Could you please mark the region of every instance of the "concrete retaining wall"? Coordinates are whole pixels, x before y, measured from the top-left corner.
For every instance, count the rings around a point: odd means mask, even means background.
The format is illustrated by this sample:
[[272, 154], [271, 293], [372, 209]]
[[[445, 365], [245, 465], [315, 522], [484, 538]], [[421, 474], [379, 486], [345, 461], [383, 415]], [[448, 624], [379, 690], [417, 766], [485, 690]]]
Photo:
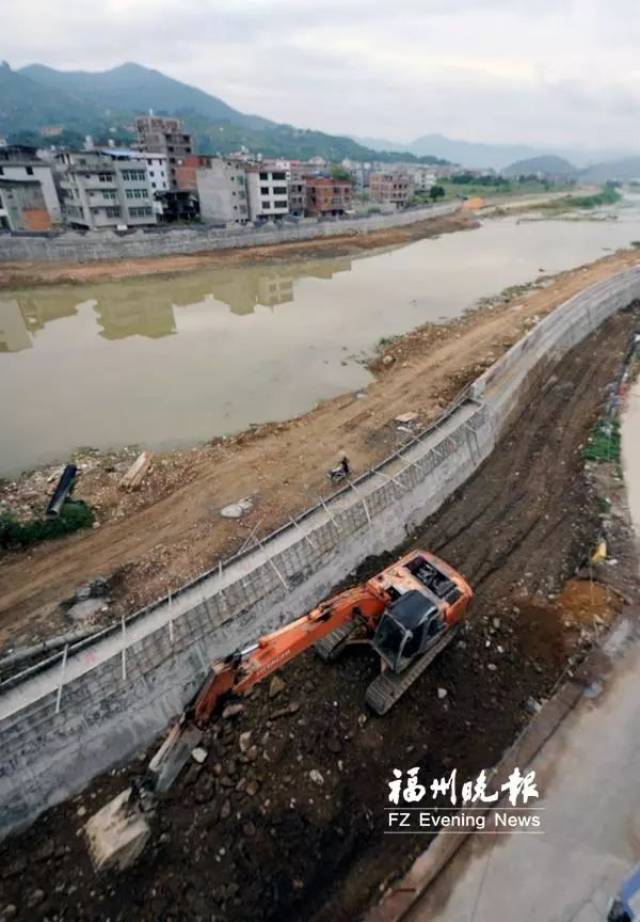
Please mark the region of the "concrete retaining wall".
[[194, 253], [224, 249], [268, 245], [358, 233], [366, 234], [374, 231], [412, 224], [419, 221], [452, 213], [460, 206], [455, 204], [446, 204], [390, 214], [319, 222], [313, 221], [277, 226], [268, 223], [260, 228], [239, 226], [229, 230], [201, 225], [190, 227], [161, 227], [121, 234], [110, 231], [87, 232], [65, 231], [57, 235], [29, 236], [0, 235], [0, 261], [14, 262], [19, 261], [81, 262], [127, 258], [140, 258]]
[[607, 317], [640, 295], [640, 270], [629, 270], [572, 298], [544, 320], [482, 375], [433, 427], [382, 464], [261, 543], [183, 589], [92, 640], [70, 648], [66, 664], [61, 657], [0, 687], [0, 836], [29, 824], [42, 810], [76, 792], [94, 776], [144, 748], [189, 701], [208, 670], [208, 662], [289, 621], [315, 605], [367, 555], [391, 550], [470, 476], [493, 449], [541, 360], [561, 354], [592, 331]]

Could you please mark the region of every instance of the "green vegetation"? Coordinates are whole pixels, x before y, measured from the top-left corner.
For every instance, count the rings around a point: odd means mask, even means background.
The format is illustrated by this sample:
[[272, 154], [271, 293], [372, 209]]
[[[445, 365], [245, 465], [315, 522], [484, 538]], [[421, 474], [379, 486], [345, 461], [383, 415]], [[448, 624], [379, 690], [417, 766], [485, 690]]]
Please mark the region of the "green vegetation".
[[0, 548], [7, 549], [18, 547], [26, 547], [45, 540], [61, 537], [92, 525], [94, 520], [94, 515], [91, 508], [81, 501], [67, 501], [63, 507], [60, 515], [54, 518], [39, 518], [24, 522], [18, 522], [11, 514], [0, 515]]
[[585, 460], [593, 461], [614, 462], [619, 463], [621, 456], [620, 422], [616, 419], [609, 421], [599, 420], [592, 431], [587, 444], [583, 450], [583, 456]]
[[194, 149], [203, 154], [227, 154], [244, 147], [268, 157], [283, 156], [298, 159], [320, 156], [332, 163], [347, 158], [360, 162], [374, 160], [389, 162], [401, 159], [417, 163], [444, 164], [448, 161], [436, 157], [375, 151], [348, 138], [276, 123], [255, 115], [246, 115], [227, 105], [223, 100], [150, 69], [131, 63], [102, 72], [65, 72], [34, 64], [14, 72], [6, 63], [0, 66], [0, 133], [12, 143], [58, 143], [62, 135], [42, 135], [41, 130], [54, 128], [73, 133], [73, 146], [77, 147], [85, 134], [91, 134], [98, 145], [112, 139], [118, 144], [129, 145], [134, 138], [134, 115], [153, 109], [158, 116], [170, 115], [183, 119], [186, 129], [194, 136]]
[[602, 189], [600, 193], [582, 196], [572, 196], [569, 200], [574, 207], [585, 208], [593, 208], [615, 203], [621, 199], [621, 195], [613, 184], [606, 184]]

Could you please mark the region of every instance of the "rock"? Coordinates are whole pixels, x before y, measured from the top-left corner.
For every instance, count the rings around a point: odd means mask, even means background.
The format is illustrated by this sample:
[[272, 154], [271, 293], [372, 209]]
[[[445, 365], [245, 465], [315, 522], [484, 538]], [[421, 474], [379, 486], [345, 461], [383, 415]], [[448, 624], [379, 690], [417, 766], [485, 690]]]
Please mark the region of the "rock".
[[274, 675], [270, 681], [268, 695], [270, 699], [274, 699], [278, 695], [285, 689], [286, 685], [284, 681], [278, 676]]
[[534, 714], [538, 713], [541, 709], [541, 704], [537, 700], [532, 697], [528, 697], [526, 704], [526, 708], [529, 713]]
[[32, 891], [27, 899], [27, 905], [30, 907], [34, 907], [40, 904], [44, 900], [45, 896], [44, 890], [37, 889]]
[[395, 417], [395, 423], [405, 424], [415, 422], [418, 418], [418, 413], [414, 412], [406, 412]]
[[342, 748], [341, 742], [336, 736], [330, 736], [326, 739], [325, 744], [326, 748], [332, 753], [336, 754], [340, 752]]
[[14, 904], [9, 904], [5, 906], [0, 914], [0, 922], [8, 922], [9, 919], [13, 919], [17, 915], [18, 909]]
[[240, 500], [236, 503], [231, 504], [221, 509], [220, 514], [222, 517], [236, 519], [241, 518], [253, 509], [253, 501], [250, 496]]
[[255, 762], [258, 757], [258, 748], [256, 745], [252, 745], [246, 752], [246, 757], [249, 762]]
[[440, 686], [437, 690], [437, 694], [439, 699], [443, 699], [446, 698], [448, 693], [446, 689]]
[[208, 753], [207, 750], [202, 747], [195, 747], [191, 752], [191, 756], [197, 764], [202, 764], [206, 761]]
[[76, 814], [78, 817], [82, 817], [86, 815], [88, 809], [84, 806], [82, 805], [77, 808]]
[[221, 808], [220, 815], [221, 819], [226, 819], [230, 816], [231, 812], [231, 803], [229, 799], [226, 799], [223, 803]]
[[259, 785], [257, 781], [252, 780], [247, 783], [245, 790], [248, 796], [253, 797], [257, 793], [259, 789]]
[[487, 666], [487, 669], [492, 672], [498, 671], [497, 670], [498, 667], [495, 664], [491, 663], [490, 662]]
[[383, 357], [382, 362], [383, 366], [389, 366], [395, 362], [395, 357], [392, 355], [388, 354]]
[[501, 624], [500, 618], [496, 617], [494, 617], [492, 622], [495, 629], [499, 629]]
[[247, 838], [251, 838], [255, 836], [256, 832], [256, 828], [254, 824], [249, 821], [243, 825], [242, 829], [243, 833]]
[[239, 746], [240, 750], [243, 754], [247, 753], [251, 746], [252, 731], [245, 731], [239, 735]]
[[96, 614], [103, 608], [103, 600], [96, 598], [88, 598], [84, 600], [76, 602], [72, 607], [67, 610], [67, 614], [73, 621], [83, 623], [91, 622]]
[[310, 780], [315, 784], [319, 786], [324, 786], [324, 778], [320, 771], [316, 769], [312, 769], [309, 773]]
[[235, 717], [244, 712], [244, 705], [240, 703], [233, 703], [225, 707], [222, 713], [222, 718], [227, 719]]

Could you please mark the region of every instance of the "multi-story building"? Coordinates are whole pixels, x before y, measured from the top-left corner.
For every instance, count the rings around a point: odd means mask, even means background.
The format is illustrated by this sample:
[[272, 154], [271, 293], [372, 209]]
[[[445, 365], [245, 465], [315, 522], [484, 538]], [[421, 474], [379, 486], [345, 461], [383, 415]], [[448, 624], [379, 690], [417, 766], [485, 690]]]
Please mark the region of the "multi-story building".
[[372, 173], [369, 177], [369, 196], [371, 201], [386, 204], [392, 204], [399, 208], [408, 204], [414, 193], [414, 182], [407, 173], [389, 173]]
[[432, 167], [424, 166], [412, 166], [407, 169], [407, 171], [413, 181], [415, 191], [428, 192], [437, 181], [437, 177]]
[[305, 180], [306, 198], [306, 213], [313, 216], [321, 216], [326, 215], [339, 216], [350, 210], [352, 205], [352, 181], [325, 177], [307, 176]]
[[168, 177], [170, 190], [177, 189], [176, 174], [176, 168], [179, 162], [192, 153], [192, 142], [191, 135], [184, 130], [184, 124], [178, 119], [160, 117], [150, 115], [136, 117], [136, 129], [139, 149], [145, 153], [152, 152], [166, 154], [168, 161]]
[[246, 173], [249, 208], [249, 215], [252, 220], [268, 218], [273, 219], [283, 217], [289, 213], [289, 188], [286, 168], [275, 168], [271, 165], [264, 164], [248, 167]]
[[26, 180], [0, 179], [0, 228], [15, 232], [22, 231], [48, 231], [51, 227], [51, 221], [44, 197], [41, 184], [37, 179]]
[[291, 215], [299, 217], [303, 216], [305, 212], [306, 202], [305, 169], [304, 165], [299, 161], [291, 161], [288, 176], [289, 198], [289, 211]]
[[233, 222], [244, 223], [250, 218], [246, 176], [244, 164], [232, 159], [209, 158], [209, 166], [196, 170], [197, 190], [200, 202], [200, 211], [201, 219], [206, 222], [223, 223]]
[[31, 183], [36, 180], [40, 185], [45, 204], [51, 223], [60, 223], [62, 219], [61, 207], [51, 165], [40, 160], [36, 155], [36, 148], [22, 145], [5, 145], [0, 148], [0, 180], [21, 181]]
[[153, 191], [150, 184], [146, 163], [133, 152], [105, 149], [105, 152], [64, 152], [60, 158], [64, 171], [60, 182], [67, 222], [72, 225], [94, 229], [118, 226], [132, 227], [157, 223], [153, 204]]
[[166, 154], [155, 152], [137, 152], [136, 156], [145, 161], [150, 182], [153, 193], [160, 193], [168, 191], [170, 187], [169, 170], [168, 158]]

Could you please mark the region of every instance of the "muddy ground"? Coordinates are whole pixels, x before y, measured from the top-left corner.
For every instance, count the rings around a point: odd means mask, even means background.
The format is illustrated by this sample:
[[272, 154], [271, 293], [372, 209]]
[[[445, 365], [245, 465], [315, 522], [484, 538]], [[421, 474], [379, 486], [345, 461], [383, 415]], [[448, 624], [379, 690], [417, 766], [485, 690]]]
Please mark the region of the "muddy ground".
[[[115, 455], [82, 452], [79, 459], [81, 474], [76, 494], [97, 509], [97, 528], [0, 558], [0, 646], [5, 649], [84, 626], [71, 621], [61, 603], [98, 576], [113, 580], [104, 610], [95, 617], [102, 624], [172, 591], [241, 547], [254, 528], [262, 537], [330, 492], [327, 473], [342, 448], [348, 453], [355, 474], [359, 474], [397, 448], [410, 435], [393, 420], [401, 413], [417, 412], [416, 426], [431, 422], [454, 395], [551, 310], [583, 288], [640, 262], [640, 253], [635, 251], [613, 254], [591, 265], [509, 291], [448, 324], [429, 324], [382, 346], [379, 358], [371, 364], [375, 378], [366, 389], [324, 402], [308, 414], [284, 423], [270, 424], [193, 449], [158, 455], [140, 491], [124, 494], [117, 485], [136, 452]], [[0, 487], [0, 507], [36, 514], [43, 509], [59, 468], [53, 467]], [[254, 499], [253, 511], [241, 520], [222, 519], [219, 509], [248, 495]]]
[[452, 214], [422, 220], [410, 225], [366, 233], [355, 233], [329, 238], [225, 250], [214, 250], [191, 254], [131, 259], [105, 260], [81, 263], [19, 262], [0, 262], [0, 288], [22, 287], [32, 285], [111, 280], [135, 276], [172, 274], [195, 269], [237, 266], [251, 264], [275, 264], [299, 259], [304, 260], [320, 256], [333, 257], [356, 254], [369, 250], [403, 245], [414, 240], [477, 227], [479, 223], [472, 213], [461, 210]]
[[[481, 470], [435, 515], [416, 531], [406, 546], [423, 546], [438, 552], [468, 577], [477, 594], [461, 637], [439, 657], [386, 718], [374, 718], [364, 709], [364, 693], [378, 666], [368, 650], [350, 651], [337, 665], [324, 665], [309, 652], [280, 672], [284, 685], [275, 696], [268, 680], [253, 694], [240, 715], [215, 722], [206, 737], [207, 762], [189, 767], [159, 809], [153, 843], [137, 867], [119, 877], [96, 878], [90, 866], [81, 832], [86, 818], [139, 771], [144, 761], [98, 780], [79, 797], [50, 811], [29, 830], [0, 849], [0, 910], [6, 918], [132, 920], [172, 919], [352, 922], [377, 893], [383, 881], [403, 867], [427, 844], [426, 837], [384, 836], [384, 808], [392, 769], [421, 765], [424, 781], [457, 769], [463, 779], [491, 766], [562, 676], [579, 661], [620, 603], [604, 589], [566, 582], [587, 557], [600, 535], [602, 508], [585, 473], [582, 450], [609, 384], [616, 374], [628, 336], [639, 320], [629, 311], [616, 316], [546, 373], [527, 407]], [[366, 561], [353, 579], [370, 575], [389, 562], [389, 557]]]

